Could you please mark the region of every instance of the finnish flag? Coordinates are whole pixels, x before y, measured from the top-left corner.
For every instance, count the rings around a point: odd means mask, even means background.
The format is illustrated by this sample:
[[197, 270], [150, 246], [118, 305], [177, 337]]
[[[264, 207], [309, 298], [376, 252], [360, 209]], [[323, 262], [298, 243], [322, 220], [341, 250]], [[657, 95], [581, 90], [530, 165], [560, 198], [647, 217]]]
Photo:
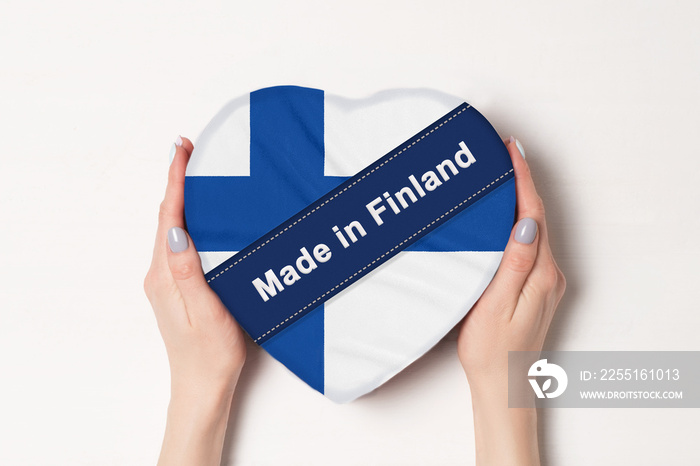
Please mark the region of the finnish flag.
[[[230, 102], [211, 121], [198, 140], [188, 166], [185, 187], [185, 213], [188, 230], [200, 254], [205, 273], [212, 270], [245, 247], [459, 105], [462, 99], [429, 90], [389, 90], [361, 100], [337, 97], [316, 89], [285, 86], [258, 90]], [[499, 264], [512, 227], [515, 205], [515, 182], [511, 179], [463, 212], [266, 341], [261, 346], [305, 382], [335, 402], [347, 402], [373, 390], [425, 353], [464, 317], [491, 280]]]

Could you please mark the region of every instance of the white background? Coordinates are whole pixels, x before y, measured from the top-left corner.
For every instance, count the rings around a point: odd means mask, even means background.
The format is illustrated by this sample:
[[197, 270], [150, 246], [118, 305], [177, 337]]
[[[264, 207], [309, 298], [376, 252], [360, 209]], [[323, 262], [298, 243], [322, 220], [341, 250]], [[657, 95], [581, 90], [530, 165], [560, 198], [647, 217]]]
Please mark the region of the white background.
[[[698, 350], [700, 254], [697, 202], [700, 198], [698, 127], [700, 123], [700, 3], [692, 1], [485, 2], [369, 1], [123, 2], [4, 0], [0, 24], [0, 465], [145, 465], [155, 463], [162, 439], [169, 388], [168, 360], [141, 283], [149, 264], [158, 207], [165, 185], [169, 146], [179, 133], [195, 138], [214, 114], [230, 99], [255, 89], [278, 84], [298, 84], [359, 98], [386, 88], [429, 87], [462, 96], [488, 117], [503, 137], [513, 134], [522, 141], [547, 210], [553, 249], [570, 285], [550, 331], [547, 350]], [[265, 353], [251, 346], [235, 402], [224, 455], [226, 465], [392, 465], [471, 464], [475, 460], [469, 389], [456, 357], [454, 332], [429, 353], [377, 391], [350, 404], [337, 406], [307, 387]], [[540, 439], [545, 464], [698, 464], [700, 417], [695, 409], [560, 409], [540, 412]]]

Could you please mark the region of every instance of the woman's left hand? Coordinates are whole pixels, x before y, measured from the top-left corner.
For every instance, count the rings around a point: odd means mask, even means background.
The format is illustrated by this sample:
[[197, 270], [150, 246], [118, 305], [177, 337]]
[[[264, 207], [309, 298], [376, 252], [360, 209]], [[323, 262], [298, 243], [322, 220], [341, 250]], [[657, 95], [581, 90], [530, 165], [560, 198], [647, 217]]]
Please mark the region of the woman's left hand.
[[243, 331], [207, 283], [203, 273], [199, 256], [191, 239], [184, 229], [184, 187], [186, 167], [193, 149], [192, 143], [187, 139], [178, 139], [170, 169], [165, 197], [160, 207], [159, 220], [152, 262], [144, 282], [144, 289], [153, 309], [167, 351], [171, 374], [171, 399], [165, 436], [159, 464], [169, 464], [176, 459], [181, 464], [219, 464], [232, 396], [245, 359], [246, 349]]

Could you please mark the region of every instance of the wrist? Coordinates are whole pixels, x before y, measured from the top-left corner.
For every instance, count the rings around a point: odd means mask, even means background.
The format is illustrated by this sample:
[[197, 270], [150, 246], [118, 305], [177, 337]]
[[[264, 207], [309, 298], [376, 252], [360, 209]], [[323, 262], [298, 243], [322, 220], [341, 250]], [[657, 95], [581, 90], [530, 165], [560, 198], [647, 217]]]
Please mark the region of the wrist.
[[219, 465], [232, 402], [233, 390], [192, 390], [191, 386], [172, 386], [170, 403], [168, 407], [167, 423], [159, 465], [185, 464]]
[[225, 408], [230, 407], [238, 377], [237, 375], [234, 379], [220, 382], [205, 381], [186, 378], [173, 377], [171, 381], [171, 395], [169, 411], [175, 411], [189, 416], [196, 420], [204, 420], [215, 417]]
[[500, 373], [496, 371], [489, 374], [482, 374], [478, 377], [469, 377], [470, 390], [472, 395], [477, 464], [482, 465], [500, 464], [507, 465], [539, 465], [539, 456], [537, 434], [537, 411], [533, 408], [508, 408], [508, 382], [507, 373]]
[[507, 367], [493, 365], [490, 367], [477, 370], [464, 368], [472, 397], [473, 402], [493, 402], [498, 398], [503, 399], [507, 402], [508, 376], [508, 372]]
[[537, 432], [537, 414], [535, 408], [509, 408], [499, 404], [480, 403], [473, 406], [476, 455], [477, 465], [540, 465]]

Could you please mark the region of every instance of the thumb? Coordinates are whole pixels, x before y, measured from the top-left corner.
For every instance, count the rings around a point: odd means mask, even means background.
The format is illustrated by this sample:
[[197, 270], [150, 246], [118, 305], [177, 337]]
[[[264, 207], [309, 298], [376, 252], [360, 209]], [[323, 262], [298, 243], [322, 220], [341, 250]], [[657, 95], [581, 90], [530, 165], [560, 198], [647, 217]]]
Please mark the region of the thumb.
[[169, 229], [167, 235], [169, 248], [167, 256], [169, 268], [172, 276], [186, 303], [196, 300], [200, 297], [202, 292], [209, 290], [201, 265], [201, 260], [187, 232], [183, 228], [175, 226]]

